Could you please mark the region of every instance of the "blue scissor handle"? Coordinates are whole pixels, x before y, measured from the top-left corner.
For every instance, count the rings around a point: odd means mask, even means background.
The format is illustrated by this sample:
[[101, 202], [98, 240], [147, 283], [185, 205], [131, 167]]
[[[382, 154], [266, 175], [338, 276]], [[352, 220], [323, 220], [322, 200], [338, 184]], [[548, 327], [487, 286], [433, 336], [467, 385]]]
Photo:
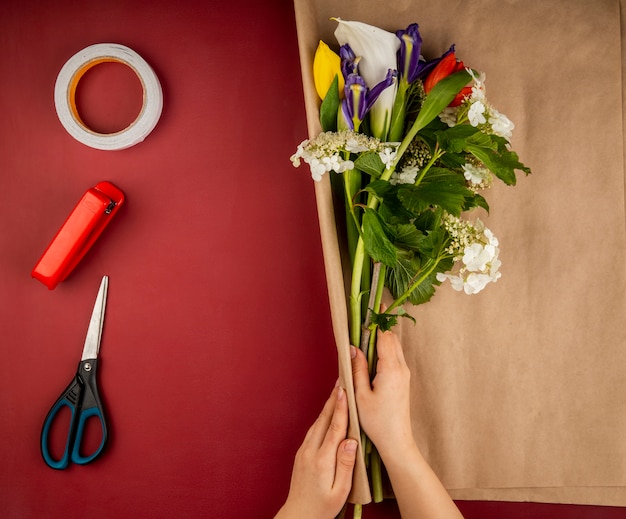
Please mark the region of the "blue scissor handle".
[[[65, 469], [71, 461], [77, 464], [85, 464], [95, 459], [104, 449], [107, 439], [107, 427], [96, 383], [97, 359], [89, 359], [80, 362], [77, 374], [73, 380], [50, 410], [44, 422], [41, 438], [41, 450], [44, 460], [49, 467], [56, 469]], [[57, 414], [64, 407], [68, 407], [71, 412], [70, 423], [63, 455], [60, 459], [55, 460], [50, 453], [48, 442], [51, 427]], [[102, 439], [95, 451], [87, 455], [81, 454], [81, 444], [86, 423], [91, 417], [95, 417], [100, 423], [102, 435]]]
[[[45, 420], [41, 437], [41, 449], [43, 457], [47, 465], [55, 469], [65, 469], [69, 463], [69, 454], [72, 437], [72, 426], [76, 412], [74, 405], [63, 396], [52, 406]], [[68, 433], [63, 456], [58, 460], [53, 459], [49, 451], [48, 444], [48, 438], [50, 431], [51, 425], [55, 417], [62, 407], [67, 407], [71, 410], [70, 427]]]
[[[91, 461], [97, 457], [105, 447], [106, 439], [106, 427], [102, 413], [98, 407], [91, 407], [81, 412], [79, 416], [78, 429], [77, 429], [74, 441], [71, 458], [72, 462], [79, 464], [85, 464]], [[80, 448], [84, 427], [88, 419], [95, 415], [98, 419], [101, 426], [102, 434], [102, 439], [98, 448], [92, 453], [86, 456], [81, 455]]]

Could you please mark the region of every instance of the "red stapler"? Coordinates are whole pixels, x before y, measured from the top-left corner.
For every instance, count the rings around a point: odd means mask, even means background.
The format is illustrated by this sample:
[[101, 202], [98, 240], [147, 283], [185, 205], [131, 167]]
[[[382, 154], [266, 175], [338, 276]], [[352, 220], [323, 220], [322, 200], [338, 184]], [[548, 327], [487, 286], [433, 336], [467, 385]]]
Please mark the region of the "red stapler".
[[124, 202], [124, 193], [109, 182], [101, 182], [86, 192], [73, 210], [44, 253], [32, 272], [32, 276], [40, 281], [51, 290], [67, 277], [100, 235]]

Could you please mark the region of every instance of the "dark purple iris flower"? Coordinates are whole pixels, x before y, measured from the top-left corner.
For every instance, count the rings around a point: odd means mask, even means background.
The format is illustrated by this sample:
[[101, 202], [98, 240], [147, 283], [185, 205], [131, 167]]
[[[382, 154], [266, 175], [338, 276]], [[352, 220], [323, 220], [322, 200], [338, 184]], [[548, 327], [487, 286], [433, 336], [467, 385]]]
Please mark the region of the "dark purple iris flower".
[[400, 78], [404, 78], [409, 84], [419, 78], [420, 66], [420, 56], [422, 40], [421, 36], [419, 32], [417, 23], [411, 23], [406, 30], [400, 30], [396, 31], [396, 35], [400, 41], [400, 48], [398, 52], [398, 66]]
[[345, 44], [340, 47], [339, 54], [341, 62], [341, 68], [342, 74], [345, 80], [352, 74], [358, 74], [358, 64], [361, 58], [357, 58], [355, 54], [351, 48], [349, 44]]
[[398, 54], [399, 77], [404, 79], [408, 84], [412, 83], [417, 79], [423, 78], [428, 75], [441, 60], [446, 55], [455, 50], [453, 45], [442, 57], [427, 61], [420, 58], [422, 39], [418, 29], [418, 23], [413, 23], [408, 26], [406, 30], [400, 30], [396, 31], [396, 35], [399, 39], [401, 44]]
[[363, 78], [357, 74], [353, 73], [348, 75], [345, 81], [345, 86], [344, 90], [345, 94], [342, 104], [342, 112], [347, 123], [352, 131], [362, 121], [382, 92], [393, 84], [396, 79], [397, 71], [389, 69], [385, 79], [370, 89]]

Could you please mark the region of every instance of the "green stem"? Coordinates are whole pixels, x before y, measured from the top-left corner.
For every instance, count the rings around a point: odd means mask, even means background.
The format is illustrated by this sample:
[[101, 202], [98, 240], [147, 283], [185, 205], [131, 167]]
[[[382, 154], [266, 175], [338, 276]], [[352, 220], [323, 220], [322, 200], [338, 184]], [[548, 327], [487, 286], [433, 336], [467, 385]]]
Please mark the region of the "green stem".
[[382, 462], [379, 454], [377, 450], [373, 449], [371, 456], [371, 466], [372, 488], [372, 495], [374, 503], [379, 503], [383, 501], [384, 495], [383, 496], [382, 475]]
[[[368, 361], [368, 366], [370, 378], [373, 378], [376, 368], [375, 362], [376, 360], [376, 333], [377, 325], [370, 325], [368, 329], [369, 331], [369, 343], [367, 347]], [[375, 312], [379, 312], [380, 308], [385, 284], [386, 272], [386, 266], [379, 263], [380, 267], [378, 275], [375, 295], [374, 295], [372, 307]]]
[[416, 180], [414, 184], [415, 186], [419, 185], [426, 174], [433, 165], [445, 152], [439, 148], [438, 142], [435, 146], [435, 149], [433, 155], [429, 161], [420, 172], [419, 176]]
[[414, 123], [410, 130], [408, 131], [397, 150], [396, 158], [394, 162], [394, 168], [395, 170], [395, 165], [399, 162], [401, 158], [406, 151], [420, 129], [421, 130], [425, 125], [418, 118]]
[[356, 170], [345, 171], [343, 176], [344, 180], [345, 203], [346, 213], [346, 228], [350, 260], [354, 261], [355, 250], [359, 235], [360, 223], [355, 213], [354, 206], [354, 198], [361, 188], [361, 182], [362, 176], [360, 171]]
[[[372, 271], [371, 262], [369, 254], [365, 253], [363, 261], [363, 269], [361, 279], [361, 293], [364, 295], [371, 293], [372, 275]], [[361, 297], [361, 303], [362, 307], [361, 310], [362, 314], [367, 316], [368, 312], [368, 297]]]
[[[360, 349], [367, 355], [369, 350], [368, 345], [370, 344], [371, 330], [371, 319], [372, 313], [370, 309], [374, 309], [376, 312], [376, 296], [378, 292], [378, 287], [380, 283], [380, 275], [382, 264], [379, 262], [375, 262], [371, 275], [371, 281], [369, 289], [370, 294], [366, 306], [364, 303], [364, 311], [366, 316], [362, 328], [360, 345]], [[372, 291], [370, 286], [375, 286], [376, 290]]]
[[375, 374], [376, 366], [376, 334], [373, 330], [369, 337], [368, 350], [368, 354], [367, 358], [368, 362], [368, 369], [370, 376], [371, 380]]
[[349, 303], [350, 309], [350, 336], [351, 344], [356, 346], [360, 344], [361, 318], [361, 300], [362, 294], [361, 290], [364, 261], [368, 258], [366, 258], [364, 243], [362, 236], [359, 236], [356, 247], [353, 264]]
[[362, 505], [358, 504], [355, 504], [354, 507], [353, 514], [353, 518], [356, 519], [361, 519], [362, 515]]

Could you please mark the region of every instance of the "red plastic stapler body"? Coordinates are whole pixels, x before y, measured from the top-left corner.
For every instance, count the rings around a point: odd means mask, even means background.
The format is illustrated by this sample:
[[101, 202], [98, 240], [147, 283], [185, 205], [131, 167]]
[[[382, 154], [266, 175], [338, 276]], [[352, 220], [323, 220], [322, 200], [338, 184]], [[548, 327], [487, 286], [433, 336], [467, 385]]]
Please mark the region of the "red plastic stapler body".
[[83, 196], [53, 239], [32, 272], [32, 276], [40, 281], [51, 290], [67, 277], [100, 235], [124, 202], [124, 193], [109, 182], [100, 182], [94, 187], [89, 189]]

